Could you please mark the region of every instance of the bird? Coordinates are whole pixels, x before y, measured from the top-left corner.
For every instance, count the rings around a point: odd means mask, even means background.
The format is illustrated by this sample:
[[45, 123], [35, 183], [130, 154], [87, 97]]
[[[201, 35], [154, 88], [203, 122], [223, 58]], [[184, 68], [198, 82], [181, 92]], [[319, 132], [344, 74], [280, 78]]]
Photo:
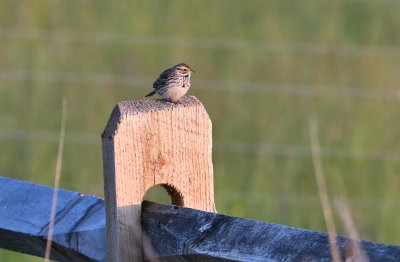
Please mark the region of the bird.
[[186, 94], [190, 87], [191, 83], [191, 74], [196, 72], [183, 62], [172, 67], [167, 69], [160, 74], [158, 78], [154, 81], [153, 86], [154, 90], [145, 96], [146, 97], [152, 96], [157, 93], [159, 95], [164, 99], [175, 104], [179, 103], [180, 99]]

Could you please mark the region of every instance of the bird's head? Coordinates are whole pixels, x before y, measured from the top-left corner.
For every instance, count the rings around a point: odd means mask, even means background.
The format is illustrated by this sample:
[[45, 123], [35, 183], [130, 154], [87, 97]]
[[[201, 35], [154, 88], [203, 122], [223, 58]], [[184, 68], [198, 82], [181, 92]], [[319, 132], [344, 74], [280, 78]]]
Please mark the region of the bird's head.
[[195, 72], [195, 71], [191, 69], [188, 65], [184, 63], [181, 63], [179, 64], [174, 67], [180, 74], [185, 75], [183, 76], [189, 75]]

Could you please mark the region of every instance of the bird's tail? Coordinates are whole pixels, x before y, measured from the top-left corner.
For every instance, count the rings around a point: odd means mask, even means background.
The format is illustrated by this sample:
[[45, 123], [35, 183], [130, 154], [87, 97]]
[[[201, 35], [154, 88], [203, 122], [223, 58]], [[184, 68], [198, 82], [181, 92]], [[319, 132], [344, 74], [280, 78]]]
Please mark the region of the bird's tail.
[[154, 96], [152, 95], [156, 94], [156, 92], [154, 89], [153, 91], [146, 95], [145, 97]]

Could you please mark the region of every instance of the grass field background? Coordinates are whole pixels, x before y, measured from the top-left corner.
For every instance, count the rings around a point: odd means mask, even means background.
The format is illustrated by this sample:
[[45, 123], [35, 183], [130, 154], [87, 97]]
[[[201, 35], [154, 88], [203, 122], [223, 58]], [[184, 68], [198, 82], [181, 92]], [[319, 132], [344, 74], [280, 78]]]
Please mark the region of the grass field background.
[[[0, 16], [0, 175], [52, 186], [54, 181], [63, 96], [68, 100], [67, 128], [60, 188], [103, 196], [101, 145], [100, 135], [113, 108], [118, 101], [141, 98], [151, 90], [152, 83], [162, 70], [184, 61], [196, 70], [189, 93], [202, 101], [213, 122], [213, 158], [217, 209], [221, 213], [326, 232], [312, 163], [308, 123], [311, 116], [317, 120], [323, 167], [331, 200], [346, 197], [361, 239], [400, 245], [400, 66], [400, 1], [335, 1], [313, 0], [295, 1], [283, 0], [245, 1], [239, 0], [167, 1], [163, 0], [137, 1], [31, 1], [1, 0]], [[38, 258], [0, 250], [0, 261], [42, 261]], [[338, 214], [334, 209], [337, 233], [348, 235]]]

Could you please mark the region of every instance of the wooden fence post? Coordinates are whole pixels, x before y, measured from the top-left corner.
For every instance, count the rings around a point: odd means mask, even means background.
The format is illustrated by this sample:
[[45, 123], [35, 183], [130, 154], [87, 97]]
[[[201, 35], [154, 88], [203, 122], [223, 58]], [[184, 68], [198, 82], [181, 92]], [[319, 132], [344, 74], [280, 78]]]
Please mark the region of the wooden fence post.
[[172, 199], [173, 204], [205, 211], [214, 211], [213, 170], [211, 157], [212, 143], [212, 127], [210, 119], [201, 102], [197, 98], [193, 97], [183, 97], [180, 103], [176, 105], [162, 100], [145, 100], [120, 102], [113, 111], [102, 135], [103, 163], [106, 209], [108, 261], [141, 261], [143, 257], [140, 219], [141, 215], [141, 205], [144, 194], [150, 187], [160, 184], [166, 188]]

